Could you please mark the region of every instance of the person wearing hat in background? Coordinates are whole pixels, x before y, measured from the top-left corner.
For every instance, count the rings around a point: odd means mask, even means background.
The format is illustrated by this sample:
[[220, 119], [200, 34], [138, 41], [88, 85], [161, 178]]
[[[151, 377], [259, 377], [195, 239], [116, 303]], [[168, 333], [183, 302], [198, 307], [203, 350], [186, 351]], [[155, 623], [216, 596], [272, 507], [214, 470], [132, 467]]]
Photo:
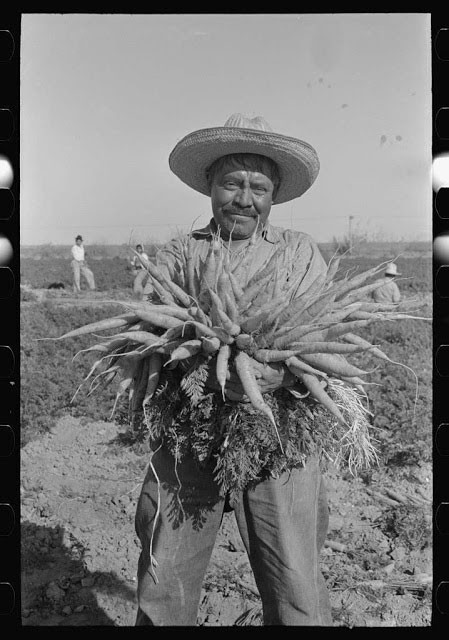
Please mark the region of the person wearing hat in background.
[[136, 296], [140, 298], [144, 296], [144, 282], [148, 274], [146, 270], [146, 266], [149, 261], [149, 256], [145, 253], [141, 244], [136, 244], [136, 251], [139, 255], [135, 254], [130, 261], [134, 278], [133, 285], [133, 291]]
[[[222, 499], [213, 476], [214, 462], [200, 469], [186, 453], [175, 469], [172, 454], [163, 442], [152, 443], [152, 463], [144, 480], [136, 512], [135, 525], [142, 547], [138, 568], [138, 608], [136, 625], [195, 625], [203, 580], [224, 512], [233, 510], [262, 599], [264, 625], [331, 626], [332, 622], [328, 591], [319, 567], [319, 552], [325, 541], [329, 516], [325, 487], [317, 458], [309, 458], [306, 463], [276, 477], [271, 475], [242, 491], [238, 500]], [[220, 230], [220, 240], [230, 253], [231, 269], [245, 253], [246, 272], [238, 275], [242, 286], [281, 248], [279, 267], [287, 269], [299, 295], [326, 271], [327, 265], [316, 244], [308, 234], [273, 226], [268, 222], [272, 206], [298, 198], [311, 187], [320, 170], [317, 152], [307, 143], [292, 137], [275, 133], [262, 117], [249, 118], [234, 113], [223, 126], [195, 131], [178, 142], [169, 158], [169, 167], [186, 185], [211, 198], [212, 218], [206, 227], [194, 230], [191, 235], [196, 264], [205, 260], [215, 231]], [[157, 266], [175, 282], [182, 285], [186, 271], [186, 260], [180, 239], [174, 239], [156, 253]], [[263, 365], [258, 383], [262, 393], [294, 385], [294, 378], [282, 364]], [[181, 503], [201, 508], [201, 527], [191, 516], [176, 524], [172, 521], [173, 496], [178, 496]], [[227, 384], [236, 398], [243, 399], [244, 392], [238, 379], [231, 378]], [[152, 288], [148, 282], [144, 292], [151, 300]]]
[[399, 303], [401, 298], [401, 293], [394, 279], [396, 277], [402, 275], [397, 270], [397, 265], [394, 263], [389, 263], [387, 266], [384, 274], [385, 284], [379, 287], [373, 291], [372, 296], [375, 302], [386, 303]]
[[83, 239], [81, 235], [75, 237], [75, 243], [72, 247], [71, 250], [72, 259], [71, 264], [73, 272], [73, 287], [75, 292], [81, 292], [81, 287], [80, 278], [82, 274], [87, 283], [90, 290], [95, 290], [95, 282], [93, 273], [88, 266], [85, 259], [85, 249], [83, 243]]

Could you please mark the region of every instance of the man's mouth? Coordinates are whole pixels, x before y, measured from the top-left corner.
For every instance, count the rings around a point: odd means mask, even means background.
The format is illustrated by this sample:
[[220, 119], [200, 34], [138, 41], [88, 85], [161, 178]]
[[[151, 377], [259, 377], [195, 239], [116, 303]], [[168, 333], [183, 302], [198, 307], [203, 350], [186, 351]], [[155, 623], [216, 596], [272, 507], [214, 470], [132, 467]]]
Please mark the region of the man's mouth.
[[250, 218], [254, 218], [257, 217], [253, 214], [244, 213], [240, 211], [227, 211], [226, 214], [235, 217]]

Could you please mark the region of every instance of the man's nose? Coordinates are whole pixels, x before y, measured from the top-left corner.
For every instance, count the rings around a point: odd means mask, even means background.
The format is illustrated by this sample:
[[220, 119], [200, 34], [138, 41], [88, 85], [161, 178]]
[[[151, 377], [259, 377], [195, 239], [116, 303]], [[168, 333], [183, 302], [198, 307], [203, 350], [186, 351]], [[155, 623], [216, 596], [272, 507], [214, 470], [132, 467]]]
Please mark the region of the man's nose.
[[249, 187], [242, 187], [237, 193], [234, 201], [236, 205], [243, 209], [244, 208], [248, 208], [252, 207], [253, 202], [252, 201], [252, 195], [251, 191]]

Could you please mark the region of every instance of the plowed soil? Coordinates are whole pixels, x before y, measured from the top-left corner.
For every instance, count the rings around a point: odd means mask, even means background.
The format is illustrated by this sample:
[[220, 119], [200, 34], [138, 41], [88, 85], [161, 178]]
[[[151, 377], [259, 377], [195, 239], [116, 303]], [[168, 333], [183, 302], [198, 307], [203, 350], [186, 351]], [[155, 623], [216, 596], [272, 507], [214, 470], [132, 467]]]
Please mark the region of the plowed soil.
[[[136, 573], [140, 544], [134, 532], [134, 511], [148, 461], [147, 454], [121, 446], [118, 437], [123, 428], [115, 424], [65, 416], [43, 437], [28, 443], [22, 450], [21, 461], [22, 502], [23, 624], [27, 626], [81, 626], [90, 625], [133, 626], [136, 614]], [[332, 468], [326, 473], [331, 513], [328, 540], [322, 554], [322, 569], [328, 583], [336, 626], [426, 626], [430, 624], [431, 604], [430, 592], [431, 570], [430, 530], [431, 514], [431, 470], [428, 463], [390, 472], [384, 468], [377, 469], [367, 478], [353, 478]], [[232, 513], [226, 513], [203, 586], [198, 622], [202, 626], [261, 625], [260, 600], [248, 561]], [[403, 499], [402, 504], [387, 497], [385, 491], [393, 488]]]

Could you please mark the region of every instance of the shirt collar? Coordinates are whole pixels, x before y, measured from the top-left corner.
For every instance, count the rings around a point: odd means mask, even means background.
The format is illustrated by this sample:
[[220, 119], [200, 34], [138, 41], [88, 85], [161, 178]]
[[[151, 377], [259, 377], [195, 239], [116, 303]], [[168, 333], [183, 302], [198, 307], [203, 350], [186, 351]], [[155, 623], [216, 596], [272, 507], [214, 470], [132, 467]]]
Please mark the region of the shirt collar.
[[[277, 229], [268, 223], [267, 223], [263, 229], [261, 234], [263, 239], [268, 242], [272, 244], [276, 244], [280, 241], [280, 237]], [[200, 238], [206, 238], [211, 237], [214, 232], [216, 232], [216, 224], [214, 219], [212, 218], [207, 226], [197, 230], [193, 231], [192, 236]]]

